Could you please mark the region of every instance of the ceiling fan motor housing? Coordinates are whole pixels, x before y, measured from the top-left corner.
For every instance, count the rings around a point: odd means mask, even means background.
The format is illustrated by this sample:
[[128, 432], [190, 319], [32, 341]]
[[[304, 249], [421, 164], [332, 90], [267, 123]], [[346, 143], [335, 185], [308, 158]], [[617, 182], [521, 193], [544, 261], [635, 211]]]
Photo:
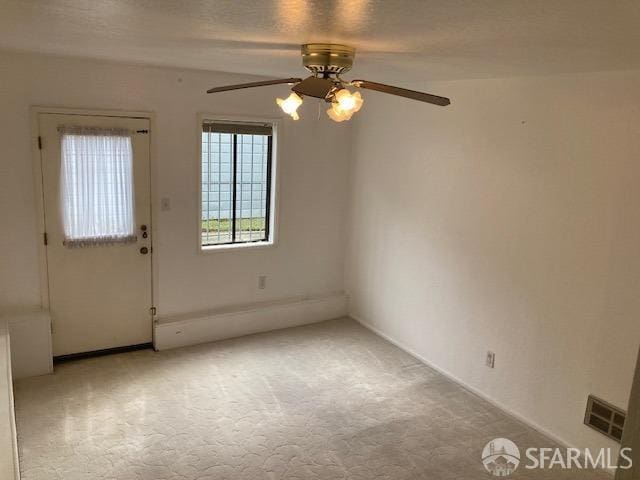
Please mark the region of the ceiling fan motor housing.
[[335, 44], [331, 44], [312, 43], [302, 45], [301, 51], [304, 67], [315, 75], [320, 76], [336, 75], [341, 74], [350, 70], [352, 66], [355, 55], [355, 48], [343, 45]]

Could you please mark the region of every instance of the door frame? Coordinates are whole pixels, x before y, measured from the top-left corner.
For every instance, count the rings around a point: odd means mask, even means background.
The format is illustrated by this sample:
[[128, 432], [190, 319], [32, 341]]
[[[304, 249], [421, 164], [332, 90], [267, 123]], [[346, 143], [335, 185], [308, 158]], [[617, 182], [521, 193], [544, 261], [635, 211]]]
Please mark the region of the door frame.
[[[153, 161], [156, 149], [153, 133], [155, 131], [156, 117], [154, 112], [129, 111], [117, 110], [72, 108], [37, 106], [30, 106], [30, 124], [32, 156], [32, 166], [34, 186], [36, 201], [36, 224], [40, 291], [40, 298], [41, 308], [48, 311], [50, 307], [49, 284], [49, 277], [46, 247], [44, 243], [45, 225], [45, 213], [43, 175], [41, 151], [39, 141], [40, 135], [38, 118], [40, 114], [54, 114], [145, 119], [149, 121], [149, 155], [151, 234], [151, 246], [153, 247], [156, 231], [156, 211], [153, 207], [156, 203], [155, 193], [156, 177], [157, 173]], [[151, 249], [151, 302], [154, 307], [156, 302], [155, 287], [158, 283], [157, 255]], [[151, 321], [152, 340], [155, 349], [155, 330], [153, 326], [155, 315], [150, 315]]]

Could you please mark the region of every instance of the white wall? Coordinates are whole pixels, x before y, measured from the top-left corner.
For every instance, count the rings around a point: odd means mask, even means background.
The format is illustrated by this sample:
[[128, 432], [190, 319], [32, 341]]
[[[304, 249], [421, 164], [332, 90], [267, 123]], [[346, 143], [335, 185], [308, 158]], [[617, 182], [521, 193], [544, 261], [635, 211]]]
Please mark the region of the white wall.
[[14, 402], [13, 391], [11, 387], [12, 383], [10, 342], [9, 335], [9, 327], [6, 319], [0, 318], [0, 478], [8, 480], [12, 479], [19, 480], [19, 466], [17, 440], [14, 410]]
[[[278, 245], [274, 248], [207, 254], [197, 253], [198, 203], [198, 151], [196, 114], [200, 112], [273, 117], [282, 116], [273, 99], [288, 94], [287, 85], [213, 95], [203, 93], [211, 86], [251, 81], [251, 77], [217, 73], [159, 68], [23, 54], [0, 53], [0, 195], [1, 255], [0, 276], [0, 307], [12, 310], [37, 306], [40, 302], [37, 250], [38, 235], [31, 158], [29, 107], [34, 105], [79, 108], [113, 109], [155, 112], [156, 124], [152, 134], [153, 169], [155, 292], [158, 313], [163, 316], [298, 295], [311, 295], [343, 290], [344, 216], [348, 162], [349, 126], [334, 124], [324, 116], [318, 121], [315, 102], [307, 102], [302, 109], [303, 120], [296, 123], [284, 118], [281, 142]], [[161, 197], [170, 197], [172, 210], [160, 212], [159, 203]], [[257, 290], [257, 276], [268, 275], [266, 290]]]
[[[448, 82], [417, 86], [452, 98], [452, 106], [443, 109], [366, 92], [365, 104], [356, 121], [351, 178], [350, 233], [346, 274], [352, 314], [499, 403], [570, 444], [583, 447], [613, 446], [613, 442], [582, 425], [587, 394], [592, 393], [626, 409], [640, 332], [640, 71], [518, 79]], [[494, 371], [483, 365], [487, 349], [497, 353]]]
[[636, 364], [635, 372], [631, 390], [627, 416], [625, 422], [625, 427], [621, 444], [621, 448], [630, 448], [633, 465], [631, 469], [617, 470], [616, 480], [637, 480], [640, 475], [640, 351], [638, 357]]

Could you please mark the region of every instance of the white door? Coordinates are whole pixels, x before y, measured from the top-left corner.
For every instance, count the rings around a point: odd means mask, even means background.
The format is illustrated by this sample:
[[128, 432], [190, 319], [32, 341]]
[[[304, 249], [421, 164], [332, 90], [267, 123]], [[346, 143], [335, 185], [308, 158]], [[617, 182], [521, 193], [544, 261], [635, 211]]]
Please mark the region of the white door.
[[152, 301], [149, 148], [149, 119], [53, 114], [39, 114], [39, 123], [46, 236], [46, 253], [54, 356], [73, 354], [148, 343], [152, 341]]

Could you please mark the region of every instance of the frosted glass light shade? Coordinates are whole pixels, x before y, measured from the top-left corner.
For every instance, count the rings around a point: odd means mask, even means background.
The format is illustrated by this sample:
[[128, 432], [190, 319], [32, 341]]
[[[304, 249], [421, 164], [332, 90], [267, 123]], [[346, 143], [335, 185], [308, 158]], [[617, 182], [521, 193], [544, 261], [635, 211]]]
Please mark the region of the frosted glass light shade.
[[340, 89], [334, 96], [334, 100], [331, 106], [327, 111], [328, 116], [334, 121], [339, 122], [349, 120], [355, 112], [359, 111], [364, 102], [363, 98], [359, 92], [352, 93], [345, 89]]
[[298, 107], [302, 104], [303, 101], [301, 97], [294, 92], [293, 92], [285, 99], [277, 98], [276, 102], [285, 113], [291, 116], [293, 120], [297, 120], [300, 118], [297, 112]]

